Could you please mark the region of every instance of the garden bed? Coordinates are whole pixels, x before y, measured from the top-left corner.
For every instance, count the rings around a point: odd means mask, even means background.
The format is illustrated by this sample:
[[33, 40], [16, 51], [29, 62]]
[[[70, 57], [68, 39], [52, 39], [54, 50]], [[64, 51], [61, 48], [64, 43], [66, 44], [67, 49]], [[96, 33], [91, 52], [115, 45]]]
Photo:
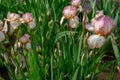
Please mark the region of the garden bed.
[[[114, 0], [115, 6], [110, 5], [106, 3], [107, 4], [106, 8], [100, 5], [100, 0], [97, 0], [96, 6], [90, 4], [89, 0], [86, 0], [84, 7], [84, 11], [78, 12], [77, 16], [80, 16], [75, 21], [78, 27], [75, 29], [73, 24], [69, 25], [71, 19], [66, 18], [62, 11], [66, 5], [70, 5], [67, 0], [61, 0], [61, 2], [56, 0], [36, 1], [38, 0], [28, 0], [21, 2], [18, 1], [17, 4], [13, 0], [9, 0], [9, 2], [3, 1], [0, 5], [0, 9], [2, 10], [0, 14], [0, 19], [2, 19], [6, 26], [5, 30], [1, 31], [2, 35], [8, 38], [0, 44], [0, 48], [2, 49], [0, 53], [0, 57], [4, 65], [0, 66], [0, 76], [6, 80], [23, 80], [30, 79], [35, 80], [33, 79], [40, 80], [81, 80], [87, 79], [96, 80], [113, 80], [120, 80], [120, 69], [117, 68], [118, 64], [120, 66], [119, 56], [120, 42], [120, 36], [118, 35], [120, 31], [119, 25], [120, 25], [120, 18], [119, 14], [120, 8], [120, 4], [119, 0]], [[111, 30], [110, 32], [114, 31], [113, 34], [105, 34], [94, 32], [87, 32], [86, 24], [90, 23], [91, 26], [92, 20], [99, 20], [95, 15], [105, 18], [108, 20], [105, 24], [108, 22], [110, 25], [112, 22], [112, 27], [115, 27], [114, 24], [117, 26], [115, 31]], [[90, 49], [91, 42], [90, 44], [88, 40], [90, 35], [94, 35], [101, 39], [99, 41], [103, 40], [103, 44], [100, 48], [94, 45]], [[104, 13], [98, 11], [99, 16], [95, 10], [95, 8], [99, 8], [99, 9], [104, 11]], [[14, 25], [15, 31], [11, 31], [10, 26]], [[66, 20], [62, 22], [60, 20], [63, 15]], [[11, 14], [13, 16], [18, 15], [12, 19], [8, 16]], [[18, 25], [16, 20], [20, 21], [20, 25]], [[22, 27], [16, 29], [16, 25], [17, 25]], [[15, 24], [11, 24], [15, 20]], [[77, 8], [72, 7], [73, 10]], [[70, 9], [71, 5], [67, 8]], [[96, 42], [95, 39], [92, 43]], [[93, 11], [91, 7], [91, 6], [93, 6]], [[115, 9], [111, 9], [113, 6]], [[25, 19], [31, 19], [28, 21]], [[106, 44], [103, 45], [104, 41]], [[89, 10], [88, 12], [83, 12]], [[118, 8], [114, 7], [117, 6]], [[89, 18], [89, 20], [86, 19]], [[97, 45], [101, 43], [96, 44]], [[108, 1], [110, 0], [105, 0]]]

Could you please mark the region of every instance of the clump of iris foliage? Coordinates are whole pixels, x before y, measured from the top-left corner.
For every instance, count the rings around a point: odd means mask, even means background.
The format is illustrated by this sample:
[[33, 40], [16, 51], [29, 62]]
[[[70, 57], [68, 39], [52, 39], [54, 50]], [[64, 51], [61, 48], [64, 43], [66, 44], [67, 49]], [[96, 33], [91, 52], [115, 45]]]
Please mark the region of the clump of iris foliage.
[[[26, 28], [26, 25], [21, 25], [18, 31], [20, 32], [16, 32], [17, 36], [16, 37], [20, 36], [20, 34], [23, 34], [28, 33], [30, 36], [32, 46], [32, 50], [27, 50], [23, 48], [20, 49], [15, 51], [13, 46], [9, 45], [1, 46], [4, 44], [0, 43], [0, 56], [1, 54], [0, 63], [0, 67], [6, 67], [10, 76], [11, 80], [86, 80], [86, 79], [90, 80], [94, 80], [98, 74], [102, 72], [109, 67], [110, 69], [110, 74], [109, 76], [110, 80], [114, 79], [114, 73], [116, 69], [116, 67], [120, 66], [120, 34], [120, 14], [118, 10], [118, 7], [110, 0], [100, 0], [100, 5], [98, 6], [94, 0], [90, 0], [90, 4], [92, 9], [89, 15], [88, 16], [90, 20], [95, 16], [96, 9], [97, 10], [103, 10], [105, 15], [107, 15], [113, 18], [116, 24], [116, 28], [114, 32], [115, 37], [116, 41], [117, 44], [115, 44], [111, 36], [107, 36], [108, 42], [100, 49], [95, 49], [91, 50], [88, 48], [85, 35], [86, 35], [83, 29], [82, 24], [83, 23], [80, 23], [77, 29], [73, 31], [69, 28], [66, 26], [68, 26], [66, 22], [63, 23], [63, 25], [60, 25], [60, 20], [62, 16], [62, 12], [64, 7], [70, 4], [70, 0], [0, 0], [0, 19], [4, 21], [4, 18], [6, 18], [8, 12], [17, 13], [22, 15], [23, 14], [27, 12], [31, 12], [34, 17], [36, 21], [36, 27], [34, 30], [30, 31]], [[103, 61], [103, 58], [108, 56], [112, 54], [114, 58], [106, 62]], [[21, 55], [24, 61], [22, 65], [25, 64], [25, 68], [21, 67], [20, 57], [17, 55]], [[81, 20], [84, 14], [84, 13], [80, 13]], [[85, 2], [85, 0], [82, 1], [82, 6], [84, 6]], [[9, 41], [5, 39], [4, 43], [9, 43]]]

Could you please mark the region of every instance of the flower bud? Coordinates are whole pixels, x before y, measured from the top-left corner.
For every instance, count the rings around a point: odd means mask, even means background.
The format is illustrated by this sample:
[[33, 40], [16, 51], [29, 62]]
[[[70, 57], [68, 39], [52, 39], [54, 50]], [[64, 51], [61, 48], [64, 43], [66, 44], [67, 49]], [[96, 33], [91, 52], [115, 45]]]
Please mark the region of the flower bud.
[[73, 6], [66, 6], [63, 11], [63, 16], [66, 17], [64, 18], [68, 20], [74, 17], [75, 17], [76, 13], [77, 13], [77, 9]]
[[19, 41], [21, 44], [25, 44], [29, 42], [29, 35], [27, 34], [25, 34], [21, 37], [20, 37]]
[[0, 19], [0, 32], [3, 28], [3, 23]]
[[87, 12], [85, 12], [83, 18], [83, 20], [82, 20], [84, 24], [85, 24], [89, 22], [89, 18], [88, 17]]
[[4, 39], [5, 41], [5, 35], [1, 30], [0, 33], [0, 41], [1, 43]]
[[30, 23], [29, 22], [33, 21], [33, 17], [31, 13], [25, 13], [22, 18], [24, 19], [22, 20], [26, 23]]
[[22, 46], [20, 42], [16, 42], [14, 45], [14, 50], [17, 51], [17, 49], [18, 49]]
[[75, 17], [69, 20], [69, 26], [74, 29], [75, 28], [77, 28], [79, 23], [79, 19], [76, 15]]
[[78, 8], [82, 2], [82, 0], [72, 0], [71, 3], [71, 5], [77, 7]]
[[107, 41], [105, 37], [97, 35], [92, 35], [88, 38], [87, 43], [88, 41], [88, 45], [90, 49], [97, 48], [101, 48], [106, 42]]
[[47, 14], [48, 19], [50, 19], [51, 12], [50, 9], [48, 9]]
[[94, 32], [97, 34], [99, 34], [103, 36], [106, 36], [112, 33], [116, 27], [116, 26], [113, 19], [107, 16], [103, 15], [100, 16], [96, 18], [92, 21], [92, 25], [94, 26]]

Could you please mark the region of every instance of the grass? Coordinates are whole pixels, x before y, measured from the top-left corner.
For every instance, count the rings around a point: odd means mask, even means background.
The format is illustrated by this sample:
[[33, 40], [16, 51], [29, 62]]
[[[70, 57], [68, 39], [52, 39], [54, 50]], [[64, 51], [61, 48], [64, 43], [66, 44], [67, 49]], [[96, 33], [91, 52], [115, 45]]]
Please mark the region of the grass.
[[[89, 16], [90, 20], [94, 17], [96, 9], [103, 10], [104, 10], [105, 14], [108, 15], [113, 18], [117, 26], [116, 30], [114, 32], [114, 36], [115, 34], [117, 44], [114, 44], [110, 37], [108, 37], [108, 41], [106, 45], [103, 48], [99, 49], [90, 50], [87, 46], [86, 39], [87, 39], [86, 34], [83, 30], [82, 24], [80, 23], [78, 28], [74, 31], [72, 31], [66, 26], [66, 22], [62, 25], [59, 24], [60, 20], [62, 16], [62, 11], [64, 7], [70, 4], [68, 0], [0, 0], [0, 19], [4, 21], [4, 18], [6, 18], [8, 12], [12, 12], [21, 14], [21, 15], [27, 12], [28, 12], [32, 13], [35, 19], [37, 24], [35, 29], [31, 31], [26, 28], [28, 26], [24, 25], [21, 25], [19, 29], [16, 31], [15, 40], [10, 42], [15, 43], [22, 34], [27, 33], [30, 35], [30, 38], [32, 42], [32, 49], [33, 50], [29, 51], [25, 49], [15, 50], [14, 46], [13, 45], [5, 47], [1, 42], [0, 44], [0, 48], [1, 46], [0, 53], [2, 55], [4, 55], [4, 59], [2, 62], [7, 68], [10, 76], [11, 80], [84, 80], [88, 79], [90, 80], [94, 80], [97, 75], [102, 72], [107, 68], [113, 65], [114, 66], [110, 68], [115, 70], [117, 65], [120, 66], [120, 56], [119, 52], [120, 46], [120, 26], [119, 28], [120, 22], [120, 14], [116, 6], [110, 0], [104, 1], [106, 0], [101, 0], [101, 2], [100, 6], [96, 6], [96, 2], [92, 2], [94, 0], [89, 0], [91, 1], [92, 10]], [[108, 56], [111, 49], [112, 54], [116, 56], [116, 59], [100, 64], [100, 63], [107, 54]], [[25, 68], [21, 68], [19, 53], [24, 59]], [[6, 44], [10, 41], [7, 39], [2, 43]], [[113, 75], [111, 72], [110, 79], [110, 80], [115, 78], [113, 78], [114, 73]], [[48, 11], [50, 11], [50, 15], [47, 15]], [[9, 36], [10, 40], [13, 37]], [[40, 16], [42, 19], [42, 21], [40, 21]], [[1, 58], [0, 60], [0, 64], [2, 67], [1, 63]]]

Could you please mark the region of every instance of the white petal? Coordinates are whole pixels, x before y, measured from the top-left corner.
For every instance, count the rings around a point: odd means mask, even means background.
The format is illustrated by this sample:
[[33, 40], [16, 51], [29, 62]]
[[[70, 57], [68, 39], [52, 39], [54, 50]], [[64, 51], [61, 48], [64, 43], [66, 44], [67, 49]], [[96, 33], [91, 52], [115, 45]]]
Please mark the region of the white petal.
[[35, 20], [33, 20], [33, 21], [28, 23], [28, 27], [31, 29], [34, 29], [36, 25]]
[[26, 45], [26, 49], [29, 50], [31, 49], [31, 43], [29, 41]]
[[69, 20], [69, 26], [72, 28], [77, 28], [79, 23], [79, 19], [76, 15], [74, 18]]
[[94, 31], [94, 27], [89, 23], [87, 23], [86, 25], [85, 23], [85, 28], [89, 31]]
[[65, 17], [63, 16], [60, 21], [60, 25], [62, 25], [63, 22]]
[[14, 21], [10, 22], [10, 27], [13, 27], [14, 31], [16, 28], [17, 30], [20, 25], [21, 24], [19, 20]]
[[97, 35], [91, 35], [88, 39], [88, 45], [90, 49], [97, 48], [101, 48], [106, 42], [107, 41], [105, 37]]

